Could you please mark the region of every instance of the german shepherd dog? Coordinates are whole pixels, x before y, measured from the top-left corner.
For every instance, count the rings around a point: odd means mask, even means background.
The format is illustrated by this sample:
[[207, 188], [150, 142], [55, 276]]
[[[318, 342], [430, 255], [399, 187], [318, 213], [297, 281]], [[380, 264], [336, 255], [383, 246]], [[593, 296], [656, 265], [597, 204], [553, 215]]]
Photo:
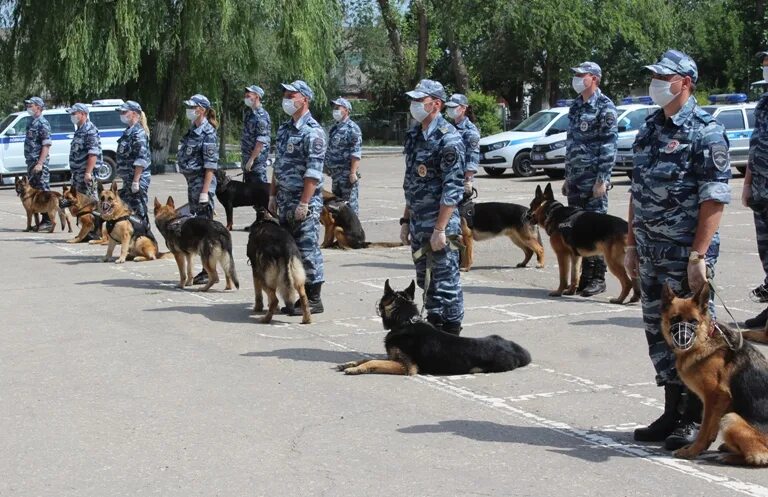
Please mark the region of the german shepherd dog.
[[515, 266], [519, 268], [526, 267], [532, 256], [536, 253], [538, 269], [544, 267], [544, 251], [538, 231], [530, 221], [528, 214], [528, 209], [524, 206], [512, 203], [491, 202], [475, 203], [471, 201], [471, 195], [466, 195], [460, 206], [462, 239], [466, 249], [461, 254], [460, 271], [469, 271], [473, 263], [473, 246], [475, 240], [480, 241], [487, 240], [500, 236], [507, 236], [513, 243], [524, 251], [525, 256], [524, 260]]
[[117, 183], [113, 182], [111, 188], [100, 193], [101, 218], [105, 221], [105, 226], [108, 237], [108, 246], [103, 262], [109, 262], [117, 244], [121, 244], [121, 253], [115, 263], [123, 263], [127, 260], [133, 260], [137, 262], [156, 259], [171, 255], [170, 253], [160, 254], [158, 250], [158, 246], [150, 227], [146, 224], [144, 220], [132, 215], [131, 211], [122, 201], [118, 194]]
[[[104, 244], [108, 243], [107, 237], [102, 230], [103, 223], [100, 215], [97, 211], [98, 202], [87, 195], [76, 191], [74, 187], [68, 186], [64, 186], [60, 206], [68, 209], [75, 217], [80, 228], [79, 233], [73, 238], [67, 241], [67, 243], [77, 243], [88, 241], [92, 244]], [[102, 238], [89, 241], [89, 235], [95, 231], [101, 234]]]
[[223, 169], [217, 169], [215, 174], [217, 179], [216, 196], [225, 209], [227, 222], [226, 228], [231, 231], [233, 227], [233, 207], [252, 206], [259, 208], [267, 208], [269, 203], [270, 183], [247, 183], [231, 179]]
[[294, 304], [295, 293], [299, 294], [299, 299], [302, 310], [302, 324], [311, 324], [311, 316], [304, 286], [306, 277], [299, 250], [291, 234], [278, 224], [277, 220], [271, 217], [264, 208], [257, 210], [257, 220], [250, 226], [247, 248], [247, 255], [251, 265], [255, 292], [254, 312], [261, 312], [264, 308], [262, 290], [268, 294], [268, 310], [260, 322], [270, 323], [278, 305], [278, 292], [289, 310], [287, 314], [291, 314]]
[[[61, 196], [58, 192], [40, 190], [32, 187], [26, 177], [16, 178], [15, 185], [15, 191], [20, 198], [27, 215], [27, 224], [24, 232], [37, 231], [40, 225], [38, 214], [44, 213], [48, 214], [51, 226], [48, 232], [54, 233], [56, 225], [56, 214], [58, 214], [60, 219], [62, 232], [67, 226], [72, 233], [70, 218], [69, 220], [64, 211], [59, 204]], [[36, 227], [32, 229], [32, 218], [34, 214]]]
[[461, 337], [438, 330], [429, 323], [421, 319], [414, 301], [415, 287], [414, 281], [403, 291], [394, 291], [386, 280], [384, 288], [384, 294], [378, 305], [378, 312], [382, 318], [384, 328], [391, 331], [385, 336], [384, 342], [388, 360], [359, 360], [338, 365], [337, 370], [352, 375], [373, 373], [380, 374], [413, 375], [419, 374], [446, 375], [504, 372], [528, 365], [531, 360], [529, 352], [518, 344], [496, 335], [480, 338]]
[[220, 281], [216, 267], [218, 263], [222, 266], [226, 280], [225, 290], [231, 290], [233, 285], [239, 289], [239, 282], [237, 278], [232, 251], [232, 241], [229, 231], [219, 222], [203, 217], [183, 216], [176, 211], [173, 198], [169, 196], [165, 205], [154, 199], [154, 213], [156, 226], [165, 239], [166, 245], [175, 258], [180, 274], [179, 289], [193, 283], [192, 255], [200, 254], [203, 267], [208, 276], [208, 283], [199, 291], [207, 291], [215, 284]]
[[[621, 218], [607, 214], [592, 212], [576, 207], [567, 207], [555, 200], [551, 185], [548, 183], [544, 191], [537, 185], [534, 199], [530, 206], [530, 215], [533, 222], [545, 228], [550, 238], [550, 243], [557, 256], [559, 273], [559, 287], [549, 293], [550, 296], [573, 295], [576, 291], [579, 282], [582, 256], [603, 255], [609, 270], [621, 283], [621, 292], [619, 296], [610, 300], [611, 303], [622, 304], [632, 289], [633, 293], [630, 302], [637, 302], [640, 298], [639, 282], [630, 278], [627, 274], [623, 264], [629, 224]], [[570, 286], [567, 282], [570, 271]]]
[[676, 451], [675, 457], [693, 459], [707, 449], [722, 429], [724, 442], [719, 449], [725, 453], [719, 460], [724, 464], [759, 466], [768, 466], [768, 360], [749, 342], [742, 342], [738, 332], [712, 319], [708, 309], [709, 285], [705, 285], [691, 298], [678, 298], [666, 284], [662, 293], [661, 320], [663, 337], [675, 353], [677, 371], [686, 386], [700, 398], [704, 407], [701, 428], [695, 442]]
[[329, 248], [337, 246], [342, 249], [360, 249], [372, 247], [393, 248], [402, 246], [401, 242], [367, 242], [365, 233], [358, 216], [345, 200], [338, 199], [333, 193], [323, 190], [323, 208], [321, 212], [320, 220], [324, 227], [324, 239], [321, 245], [322, 248]]

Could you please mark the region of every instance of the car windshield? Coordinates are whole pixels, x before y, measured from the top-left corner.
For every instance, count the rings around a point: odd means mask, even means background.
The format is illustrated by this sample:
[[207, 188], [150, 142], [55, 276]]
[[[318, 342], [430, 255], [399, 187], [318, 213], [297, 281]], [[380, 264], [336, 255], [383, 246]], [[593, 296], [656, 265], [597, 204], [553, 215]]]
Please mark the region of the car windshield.
[[17, 116], [13, 114], [6, 116], [1, 122], [0, 120], [0, 132], [4, 131], [16, 118]]
[[544, 111], [540, 111], [525, 120], [515, 127], [512, 131], [533, 132], [537, 132], [542, 130], [559, 115], [557, 112]]

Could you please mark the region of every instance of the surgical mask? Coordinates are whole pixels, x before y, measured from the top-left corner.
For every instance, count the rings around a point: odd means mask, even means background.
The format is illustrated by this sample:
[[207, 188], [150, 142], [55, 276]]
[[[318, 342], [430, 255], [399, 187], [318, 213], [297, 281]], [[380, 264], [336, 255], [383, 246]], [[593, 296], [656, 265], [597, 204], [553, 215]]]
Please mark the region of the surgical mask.
[[425, 110], [425, 104], [422, 102], [412, 101], [410, 104], [410, 112], [412, 116], [416, 121], [420, 123], [424, 121], [428, 117], [430, 113]]
[[768, 66], [764, 66], [762, 69], [764, 82], [765, 81], [768, 81]]
[[457, 114], [458, 108], [456, 107], [448, 107], [446, 111], [447, 116], [453, 120], [455, 121], [457, 118]]
[[282, 110], [291, 117], [296, 113], [298, 109], [296, 105], [292, 99], [288, 98], [284, 98], [282, 101]]
[[130, 122], [130, 120], [127, 114], [122, 114], [119, 116], [122, 123], [128, 125]]
[[186, 118], [190, 121], [195, 121], [198, 117], [195, 109], [186, 109]]
[[70, 119], [73, 125], [74, 124], [76, 127], [79, 123], [79, 119], [76, 115], [72, 114], [74, 115], [70, 115]]
[[35, 113], [33, 109], [29, 108], [27, 110], [26, 108], [26, 112], [31, 116], [34, 116]]
[[580, 94], [584, 92], [586, 88], [586, 85], [584, 79], [586, 78], [578, 76], [574, 76], [572, 80], [572, 87], [576, 93]]
[[654, 103], [662, 107], [663, 107], [670, 103], [680, 92], [673, 94], [670, 89], [672, 82], [665, 81], [657, 79], [652, 79], [649, 88], [648, 93]]
[[338, 109], [334, 109], [332, 115], [333, 113], [333, 118], [334, 120], [339, 122], [343, 120], [344, 116], [342, 111]]
[[247, 107], [252, 108], [254, 107], [252, 99], [249, 98], [245, 98], [244, 101], [244, 105]]

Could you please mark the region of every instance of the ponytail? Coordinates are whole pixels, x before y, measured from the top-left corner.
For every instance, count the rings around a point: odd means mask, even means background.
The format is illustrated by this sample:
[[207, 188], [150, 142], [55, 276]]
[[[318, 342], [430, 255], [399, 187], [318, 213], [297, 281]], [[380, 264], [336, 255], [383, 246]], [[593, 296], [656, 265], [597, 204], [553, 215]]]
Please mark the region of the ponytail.
[[217, 119], [215, 110], [211, 107], [206, 110], [205, 115], [205, 116], [208, 121], [214, 128], [218, 128], [219, 123]]
[[141, 111], [140, 116], [140, 123], [146, 134], [148, 139], [150, 138], [150, 131], [149, 129], [147, 120], [146, 115], [143, 111]]

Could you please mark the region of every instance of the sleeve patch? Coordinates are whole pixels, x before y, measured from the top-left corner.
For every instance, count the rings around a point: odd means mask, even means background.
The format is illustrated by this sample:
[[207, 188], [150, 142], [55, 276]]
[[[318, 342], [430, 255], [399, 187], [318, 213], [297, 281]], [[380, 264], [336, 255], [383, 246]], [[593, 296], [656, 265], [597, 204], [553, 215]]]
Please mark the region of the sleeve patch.
[[726, 171], [729, 165], [729, 159], [728, 148], [724, 144], [720, 143], [716, 143], [712, 145], [711, 144], [709, 152], [715, 166], [721, 171]]
[[457, 155], [455, 151], [451, 150], [450, 150], [443, 155], [443, 159], [446, 164], [449, 165], [453, 165], [456, 163], [457, 159]]
[[318, 137], [313, 140], [312, 145], [312, 149], [313, 153], [318, 154], [322, 153], [325, 143], [323, 139], [324, 138]]
[[478, 146], [479, 140], [476, 136], [472, 136], [470, 140], [470, 147], [474, 149], [475, 148]]

